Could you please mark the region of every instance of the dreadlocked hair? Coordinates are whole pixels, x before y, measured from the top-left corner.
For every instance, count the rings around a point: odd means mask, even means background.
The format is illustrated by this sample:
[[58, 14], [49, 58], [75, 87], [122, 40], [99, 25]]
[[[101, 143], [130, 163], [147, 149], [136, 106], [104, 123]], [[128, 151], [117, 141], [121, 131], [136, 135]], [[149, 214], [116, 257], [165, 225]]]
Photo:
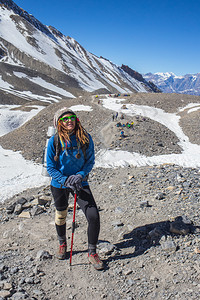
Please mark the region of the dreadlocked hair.
[[81, 144], [85, 145], [85, 144], [89, 143], [89, 137], [87, 132], [81, 124], [79, 120], [78, 120], [76, 124], [76, 139], [78, 139], [79, 140]]

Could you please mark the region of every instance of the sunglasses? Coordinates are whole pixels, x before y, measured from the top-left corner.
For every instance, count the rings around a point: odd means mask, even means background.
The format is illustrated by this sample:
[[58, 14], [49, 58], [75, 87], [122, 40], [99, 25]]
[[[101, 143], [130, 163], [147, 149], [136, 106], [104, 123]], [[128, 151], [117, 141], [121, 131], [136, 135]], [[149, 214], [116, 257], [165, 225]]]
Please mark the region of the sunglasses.
[[62, 118], [60, 118], [60, 121], [64, 121], [62, 122], [66, 123], [70, 121], [75, 121], [76, 120], [76, 116], [74, 115], [70, 115], [72, 116], [66, 116]]

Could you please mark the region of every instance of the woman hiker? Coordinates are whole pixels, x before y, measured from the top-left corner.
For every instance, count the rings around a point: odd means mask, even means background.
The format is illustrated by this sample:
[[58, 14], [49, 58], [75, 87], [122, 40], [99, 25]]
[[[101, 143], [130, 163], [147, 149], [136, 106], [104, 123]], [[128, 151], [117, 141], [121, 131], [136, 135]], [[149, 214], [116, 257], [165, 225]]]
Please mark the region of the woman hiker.
[[93, 141], [90, 135], [82, 126], [78, 118], [74, 112], [67, 108], [62, 108], [55, 113], [54, 120], [54, 125], [58, 132], [50, 138], [47, 149], [47, 171], [52, 178], [51, 183], [51, 189], [55, 204], [55, 223], [58, 239], [60, 244], [58, 253], [57, 255], [58, 259], [65, 259], [67, 254], [66, 233], [66, 221], [69, 195], [77, 192], [77, 203], [83, 211], [86, 217], [88, 224], [88, 257], [89, 261], [95, 268], [99, 270], [104, 268], [103, 263], [96, 252], [96, 247], [100, 229], [100, 219], [98, 210], [87, 180], [88, 175], [94, 166], [95, 158]]

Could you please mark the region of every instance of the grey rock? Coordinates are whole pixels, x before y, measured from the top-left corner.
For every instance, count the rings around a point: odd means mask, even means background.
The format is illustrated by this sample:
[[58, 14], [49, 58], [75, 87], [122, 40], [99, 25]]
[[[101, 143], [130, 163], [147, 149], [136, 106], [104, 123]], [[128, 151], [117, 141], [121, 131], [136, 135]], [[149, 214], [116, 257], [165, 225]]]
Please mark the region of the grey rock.
[[49, 206], [51, 203], [51, 199], [52, 201], [51, 197], [47, 196], [44, 195], [44, 196], [39, 197], [38, 200], [38, 204], [40, 205]]
[[24, 292], [17, 292], [13, 294], [11, 299], [14, 300], [21, 300], [29, 298], [28, 297], [28, 295]]
[[4, 285], [4, 281], [0, 281], [0, 289], [3, 289]]
[[8, 268], [4, 263], [0, 263], [0, 273], [2, 273], [2, 272], [7, 270]]
[[37, 278], [35, 278], [34, 281], [35, 284], [37, 284], [41, 283], [41, 279]]
[[23, 276], [19, 281], [19, 285], [21, 285], [25, 283], [25, 278]]
[[174, 252], [177, 250], [177, 246], [174, 241], [168, 240], [170, 241], [166, 241], [161, 243], [161, 249], [165, 251]]
[[123, 273], [125, 276], [130, 275], [133, 271], [130, 269], [126, 269], [128, 270], [124, 270]]
[[19, 268], [17, 267], [12, 267], [10, 270], [10, 274], [16, 274], [19, 270]]
[[116, 207], [115, 209], [115, 213], [118, 214], [123, 213], [124, 212], [123, 208], [119, 207]]
[[11, 292], [6, 290], [0, 290], [0, 297], [4, 299], [8, 299], [6, 298], [9, 297], [11, 294]]
[[140, 204], [141, 209], [142, 208], [146, 207], [150, 207], [149, 202], [147, 201], [142, 201]]
[[39, 250], [37, 253], [36, 258], [37, 260], [41, 260], [50, 259], [52, 258], [52, 256], [48, 251], [44, 250]]
[[163, 200], [165, 197], [165, 193], [158, 193], [155, 198], [158, 200]]
[[37, 289], [35, 289], [34, 291], [33, 289], [33, 294], [37, 296], [42, 296], [43, 295], [43, 291], [41, 291]]
[[9, 282], [4, 282], [3, 285], [3, 289], [6, 290], [11, 290], [12, 288], [12, 284]]
[[6, 208], [6, 210], [8, 214], [12, 214], [14, 211], [16, 204], [13, 204], [9, 206]]
[[33, 269], [33, 273], [36, 275], [40, 273], [40, 271], [38, 267], [39, 266], [35, 266]]
[[0, 274], [0, 281], [4, 281], [2, 280], [6, 279], [5, 275], [1, 273]]
[[22, 197], [23, 198], [18, 199], [16, 203], [19, 204], [24, 205], [27, 201], [27, 199], [26, 199]]
[[115, 221], [110, 224], [115, 227], [119, 227], [124, 226], [123, 222], [119, 221]]
[[34, 260], [32, 256], [28, 255], [27, 255], [25, 259], [25, 262], [30, 262]]
[[135, 284], [135, 280], [131, 279], [127, 279], [129, 280], [127, 282], [128, 286], [133, 286]]
[[99, 253], [101, 254], [108, 255], [112, 253], [116, 248], [116, 246], [114, 246], [114, 245], [110, 243], [105, 242], [103, 243], [99, 243], [98, 245]]
[[34, 206], [31, 210], [31, 215], [34, 216], [38, 215], [44, 212], [44, 208], [39, 206]]
[[19, 215], [22, 211], [23, 209], [21, 204], [16, 204], [14, 211], [14, 214]]
[[26, 283], [30, 284], [34, 284], [34, 278], [32, 277], [27, 277], [25, 280]]

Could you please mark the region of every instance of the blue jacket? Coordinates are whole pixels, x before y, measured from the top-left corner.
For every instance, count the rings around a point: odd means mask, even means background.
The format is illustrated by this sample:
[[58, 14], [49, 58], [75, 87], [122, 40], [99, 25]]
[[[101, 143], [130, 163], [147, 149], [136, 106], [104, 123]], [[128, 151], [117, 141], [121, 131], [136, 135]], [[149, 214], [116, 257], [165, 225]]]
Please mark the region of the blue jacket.
[[82, 185], [84, 186], [88, 185], [87, 179], [84, 179], [89, 173], [92, 169], [94, 165], [95, 161], [94, 144], [92, 138], [88, 133], [89, 137], [89, 145], [86, 151], [86, 159], [81, 149], [80, 148], [79, 152], [81, 156], [78, 160], [75, 156], [78, 152], [76, 137], [75, 135], [70, 136], [70, 142], [67, 142], [67, 147], [73, 147], [72, 149], [62, 150], [59, 156], [59, 160], [56, 162], [54, 159], [56, 152], [54, 145], [54, 135], [49, 140], [47, 150], [47, 170], [49, 174], [52, 178], [51, 183], [52, 186], [58, 188], [65, 188], [64, 184], [66, 179], [71, 175], [80, 174], [83, 179]]

